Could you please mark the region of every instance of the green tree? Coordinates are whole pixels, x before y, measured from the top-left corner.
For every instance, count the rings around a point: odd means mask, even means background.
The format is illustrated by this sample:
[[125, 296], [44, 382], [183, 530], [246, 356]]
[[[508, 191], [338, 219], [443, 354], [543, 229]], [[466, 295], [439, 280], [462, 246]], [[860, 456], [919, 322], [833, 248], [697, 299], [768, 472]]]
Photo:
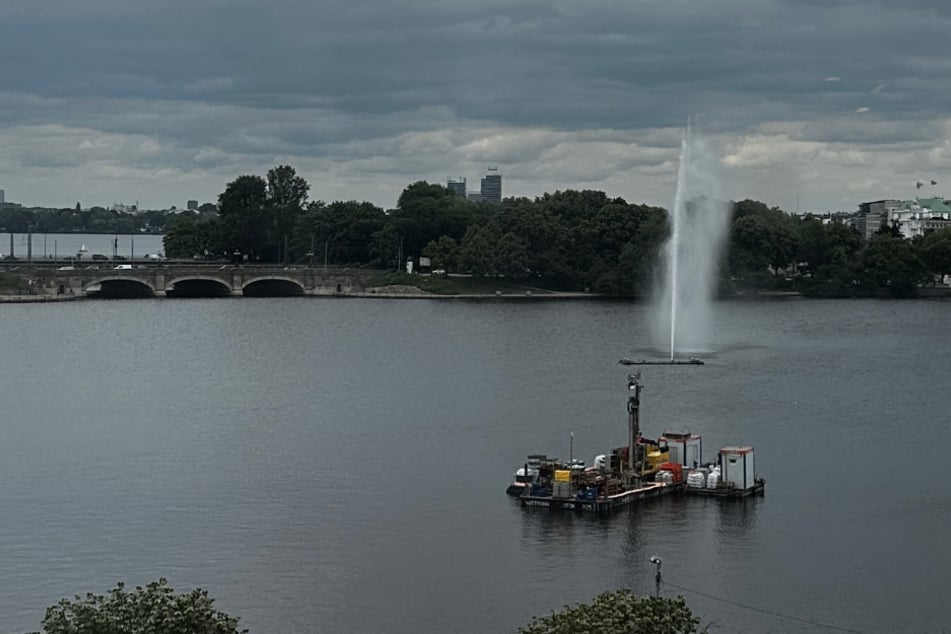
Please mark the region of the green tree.
[[386, 223], [386, 216], [383, 210], [368, 202], [346, 201], [336, 201], [328, 205], [320, 201], [314, 201], [300, 217], [295, 228], [294, 252], [302, 255], [312, 248], [317, 260], [322, 262], [325, 256], [331, 263], [366, 264], [374, 258], [371, 252], [374, 234], [382, 229]]
[[837, 297], [850, 297], [859, 295], [868, 294], [869, 290], [862, 287], [862, 279], [864, 275], [863, 265], [856, 254], [850, 253], [844, 245], [838, 245], [832, 248], [831, 261], [827, 264], [823, 264], [816, 269], [812, 284], [805, 286], [803, 293], [814, 296]]
[[631, 293], [643, 292], [654, 279], [654, 272], [659, 260], [659, 253], [670, 232], [666, 211], [660, 208], [644, 206], [642, 210], [637, 232], [623, 248], [619, 258], [619, 268], [627, 273], [626, 278], [629, 282]]
[[438, 240], [429, 242], [423, 251], [423, 255], [430, 258], [432, 269], [442, 269], [447, 271], [456, 269], [459, 250], [459, 245], [455, 240], [448, 236], [443, 235]]
[[633, 295], [644, 280], [644, 269], [635, 270], [628, 268], [637, 263], [644, 264], [641, 258], [650, 255], [656, 257], [659, 241], [666, 234], [663, 210], [639, 205], [630, 205], [618, 199], [606, 204], [594, 215], [581, 221], [572, 231], [573, 266], [581, 273], [587, 285], [598, 292], [616, 295]]
[[918, 248], [922, 260], [932, 275], [941, 276], [951, 273], [951, 226], [925, 235]]
[[527, 265], [529, 261], [528, 250], [526, 243], [512, 232], [505, 232], [494, 246], [495, 261], [492, 268], [498, 273], [505, 276], [517, 278], [524, 277], [528, 270]]
[[748, 199], [734, 203], [733, 216], [728, 245], [728, 262], [732, 275], [743, 277], [748, 274], [762, 273], [771, 267], [775, 275], [795, 261], [799, 248], [799, 239], [793, 219], [779, 208], [775, 207], [771, 208], [761, 202]]
[[268, 251], [268, 236], [271, 228], [268, 217], [267, 182], [259, 176], [243, 174], [227, 185], [225, 191], [219, 195], [218, 208], [221, 221], [225, 248], [229, 253], [236, 250], [254, 260], [265, 258]]
[[286, 165], [273, 167], [267, 174], [267, 203], [271, 217], [271, 225], [269, 234], [271, 255], [275, 261], [287, 263], [290, 259], [287, 246], [289, 244], [293, 229], [298, 217], [302, 212], [308, 196], [309, 186], [305, 179], [297, 175], [293, 167]]
[[371, 235], [371, 240], [369, 249], [369, 253], [372, 259], [376, 264], [385, 268], [391, 268], [401, 269], [401, 264], [398, 260], [401, 243], [402, 238], [395, 224], [391, 222], [387, 222], [382, 228]]
[[821, 220], [810, 217], [802, 220], [798, 227], [798, 252], [796, 257], [800, 267], [800, 272], [809, 275], [818, 275], [822, 267], [827, 267], [833, 263], [833, 259], [838, 251], [840, 257], [844, 255], [849, 260], [854, 260], [861, 251], [864, 245], [862, 238], [852, 227], [837, 223], [823, 224]]
[[33, 220], [33, 214], [25, 210], [17, 208], [0, 209], [0, 225], [7, 231], [19, 233], [26, 233]]
[[885, 288], [892, 297], [914, 297], [917, 293], [917, 286], [927, 278], [927, 269], [915, 252], [913, 245], [904, 239], [893, 237], [885, 232], [872, 236], [863, 254], [862, 259], [865, 273], [862, 280], [863, 286], [871, 293]]
[[500, 212], [493, 217], [503, 232], [512, 234], [525, 244], [526, 252], [525, 267], [534, 275], [561, 283], [570, 284], [570, 276], [565, 275], [565, 263], [568, 251], [568, 231], [562, 220], [538, 203], [525, 198], [503, 200]]
[[464, 237], [460, 249], [460, 264], [463, 270], [477, 276], [484, 276], [496, 273], [496, 247], [501, 239], [501, 235], [496, 224], [488, 222], [480, 225], [471, 226]]
[[410, 256], [419, 255], [429, 242], [445, 235], [460, 241], [464, 236], [470, 224], [492, 205], [477, 205], [466, 200], [441, 185], [421, 181], [412, 184], [403, 191], [398, 200], [397, 208], [390, 213], [397, 229], [403, 240], [403, 253]]
[[171, 222], [163, 239], [163, 243], [165, 255], [170, 258], [177, 258], [206, 257], [211, 255], [218, 256], [224, 254], [225, 248], [222, 238], [221, 224], [217, 218], [204, 219], [188, 214], [182, 214], [175, 217]]
[[693, 615], [683, 598], [638, 597], [628, 590], [620, 590], [615, 592], [606, 592], [596, 597], [588, 604], [583, 603], [565, 608], [546, 617], [536, 617], [530, 625], [519, 629], [519, 634], [691, 634], [707, 631], [700, 629], [698, 618]]
[[621, 204], [626, 204], [622, 198], [609, 199], [604, 192], [591, 190], [567, 190], [565, 191], [557, 191], [552, 194], [547, 193], [536, 199], [536, 203], [542, 208], [560, 219], [568, 226], [572, 226], [584, 219], [592, 216], [599, 212], [605, 205], [611, 202]]
[[237, 634], [248, 631], [238, 629], [239, 619], [214, 609], [214, 602], [205, 590], [197, 589], [185, 594], [175, 594], [164, 578], [129, 592], [121, 583], [106, 595], [87, 594], [84, 598], [77, 595], [74, 599], [64, 599], [48, 609], [42, 622], [43, 634]]

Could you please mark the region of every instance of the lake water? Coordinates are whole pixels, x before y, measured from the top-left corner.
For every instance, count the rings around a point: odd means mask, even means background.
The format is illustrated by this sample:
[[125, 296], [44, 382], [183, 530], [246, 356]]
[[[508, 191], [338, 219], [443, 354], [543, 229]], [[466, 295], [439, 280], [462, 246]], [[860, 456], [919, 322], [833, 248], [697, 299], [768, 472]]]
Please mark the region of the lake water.
[[202, 586], [253, 632], [510, 632], [539, 615], [617, 587], [653, 592], [652, 554], [663, 558], [664, 581], [763, 611], [684, 592], [691, 607], [714, 632], [813, 632], [819, 626], [767, 614], [771, 612], [864, 632], [947, 631], [944, 601], [951, 582], [951, 476], [946, 459], [951, 441], [951, 345], [947, 332], [951, 303], [800, 300], [717, 304], [717, 346], [703, 367], [643, 367], [642, 426], [648, 435], [684, 428], [703, 434], [706, 459], [724, 444], [755, 445], [757, 470], [767, 479], [766, 497], [737, 502], [666, 497], [603, 520], [522, 510], [503, 491], [527, 453], [567, 454], [572, 431], [575, 455], [589, 459], [625, 442], [626, 370], [615, 361], [651, 349], [646, 306], [606, 302], [535, 303], [242, 298], [216, 300], [136, 300], [0, 306], [2, 417], [0, 452], [0, 632], [38, 629], [45, 607], [65, 596], [166, 577], [178, 591]]
[[[26, 260], [31, 237], [33, 260], [52, 259], [57, 258], [61, 260], [77, 256], [84, 246], [86, 250], [83, 257], [88, 260], [96, 253], [112, 258], [114, 245], [116, 254], [127, 258], [133, 255], [137, 258], [150, 254], [164, 253], [163, 236], [152, 234], [130, 234], [40, 233], [13, 233], [13, 254], [21, 260]], [[0, 257], [10, 255], [10, 233], [0, 232]]]

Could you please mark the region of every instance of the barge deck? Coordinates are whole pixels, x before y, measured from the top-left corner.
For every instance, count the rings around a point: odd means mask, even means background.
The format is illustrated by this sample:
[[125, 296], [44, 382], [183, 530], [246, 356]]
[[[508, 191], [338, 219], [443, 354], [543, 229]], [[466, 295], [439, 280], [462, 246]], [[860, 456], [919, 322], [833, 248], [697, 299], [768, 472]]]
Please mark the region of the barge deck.
[[622, 365], [704, 365], [704, 363], [701, 359], [694, 357], [686, 360], [680, 359], [658, 360], [632, 359], [626, 357], [619, 360], [618, 363]]
[[522, 495], [519, 499], [523, 508], [533, 507], [554, 510], [566, 510], [581, 513], [585, 512], [594, 514], [609, 513], [621, 507], [633, 504], [646, 499], [683, 492], [685, 483], [678, 483], [670, 484], [658, 482], [649, 482], [640, 487], [612, 495], [606, 496], [596, 499], [560, 498], [549, 496], [542, 496]]
[[740, 498], [752, 496], [765, 496], [765, 479], [757, 479], [754, 483], [752, 487], [744, 489], [733, 487], [718, 487], [714, 488], [700, 487], [687, 487], [685, 490], [686, 494], [696, 496], [726, 498]]

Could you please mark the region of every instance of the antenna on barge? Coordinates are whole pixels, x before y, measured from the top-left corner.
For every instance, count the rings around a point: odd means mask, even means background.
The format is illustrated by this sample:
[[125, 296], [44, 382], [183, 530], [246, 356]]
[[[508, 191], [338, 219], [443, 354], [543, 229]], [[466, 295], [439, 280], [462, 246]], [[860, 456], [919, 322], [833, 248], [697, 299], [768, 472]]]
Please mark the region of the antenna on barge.
[[629, 422], [628, 455], [628, 469], [633, 471], [635, 466], [636, 440], [640, 435], [639, 420], [639, 395], [642, 387], [640, 383], [641, 374], [639, 371], [628, 375], [628, 386], [630, 393], [628, 402]]

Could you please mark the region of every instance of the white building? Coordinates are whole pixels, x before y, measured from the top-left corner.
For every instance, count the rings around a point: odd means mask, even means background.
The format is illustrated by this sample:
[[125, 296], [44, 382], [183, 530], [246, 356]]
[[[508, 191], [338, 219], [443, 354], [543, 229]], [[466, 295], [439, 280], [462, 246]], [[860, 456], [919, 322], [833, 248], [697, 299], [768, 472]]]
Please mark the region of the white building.
[[909, 239], [951, 226], [951, 207], [941, 198], [917, 198], [912, 201], [904, 201], [896, 208], [888, 211], [887, 221], [891, 225], [897, 225], [903, 238]]

